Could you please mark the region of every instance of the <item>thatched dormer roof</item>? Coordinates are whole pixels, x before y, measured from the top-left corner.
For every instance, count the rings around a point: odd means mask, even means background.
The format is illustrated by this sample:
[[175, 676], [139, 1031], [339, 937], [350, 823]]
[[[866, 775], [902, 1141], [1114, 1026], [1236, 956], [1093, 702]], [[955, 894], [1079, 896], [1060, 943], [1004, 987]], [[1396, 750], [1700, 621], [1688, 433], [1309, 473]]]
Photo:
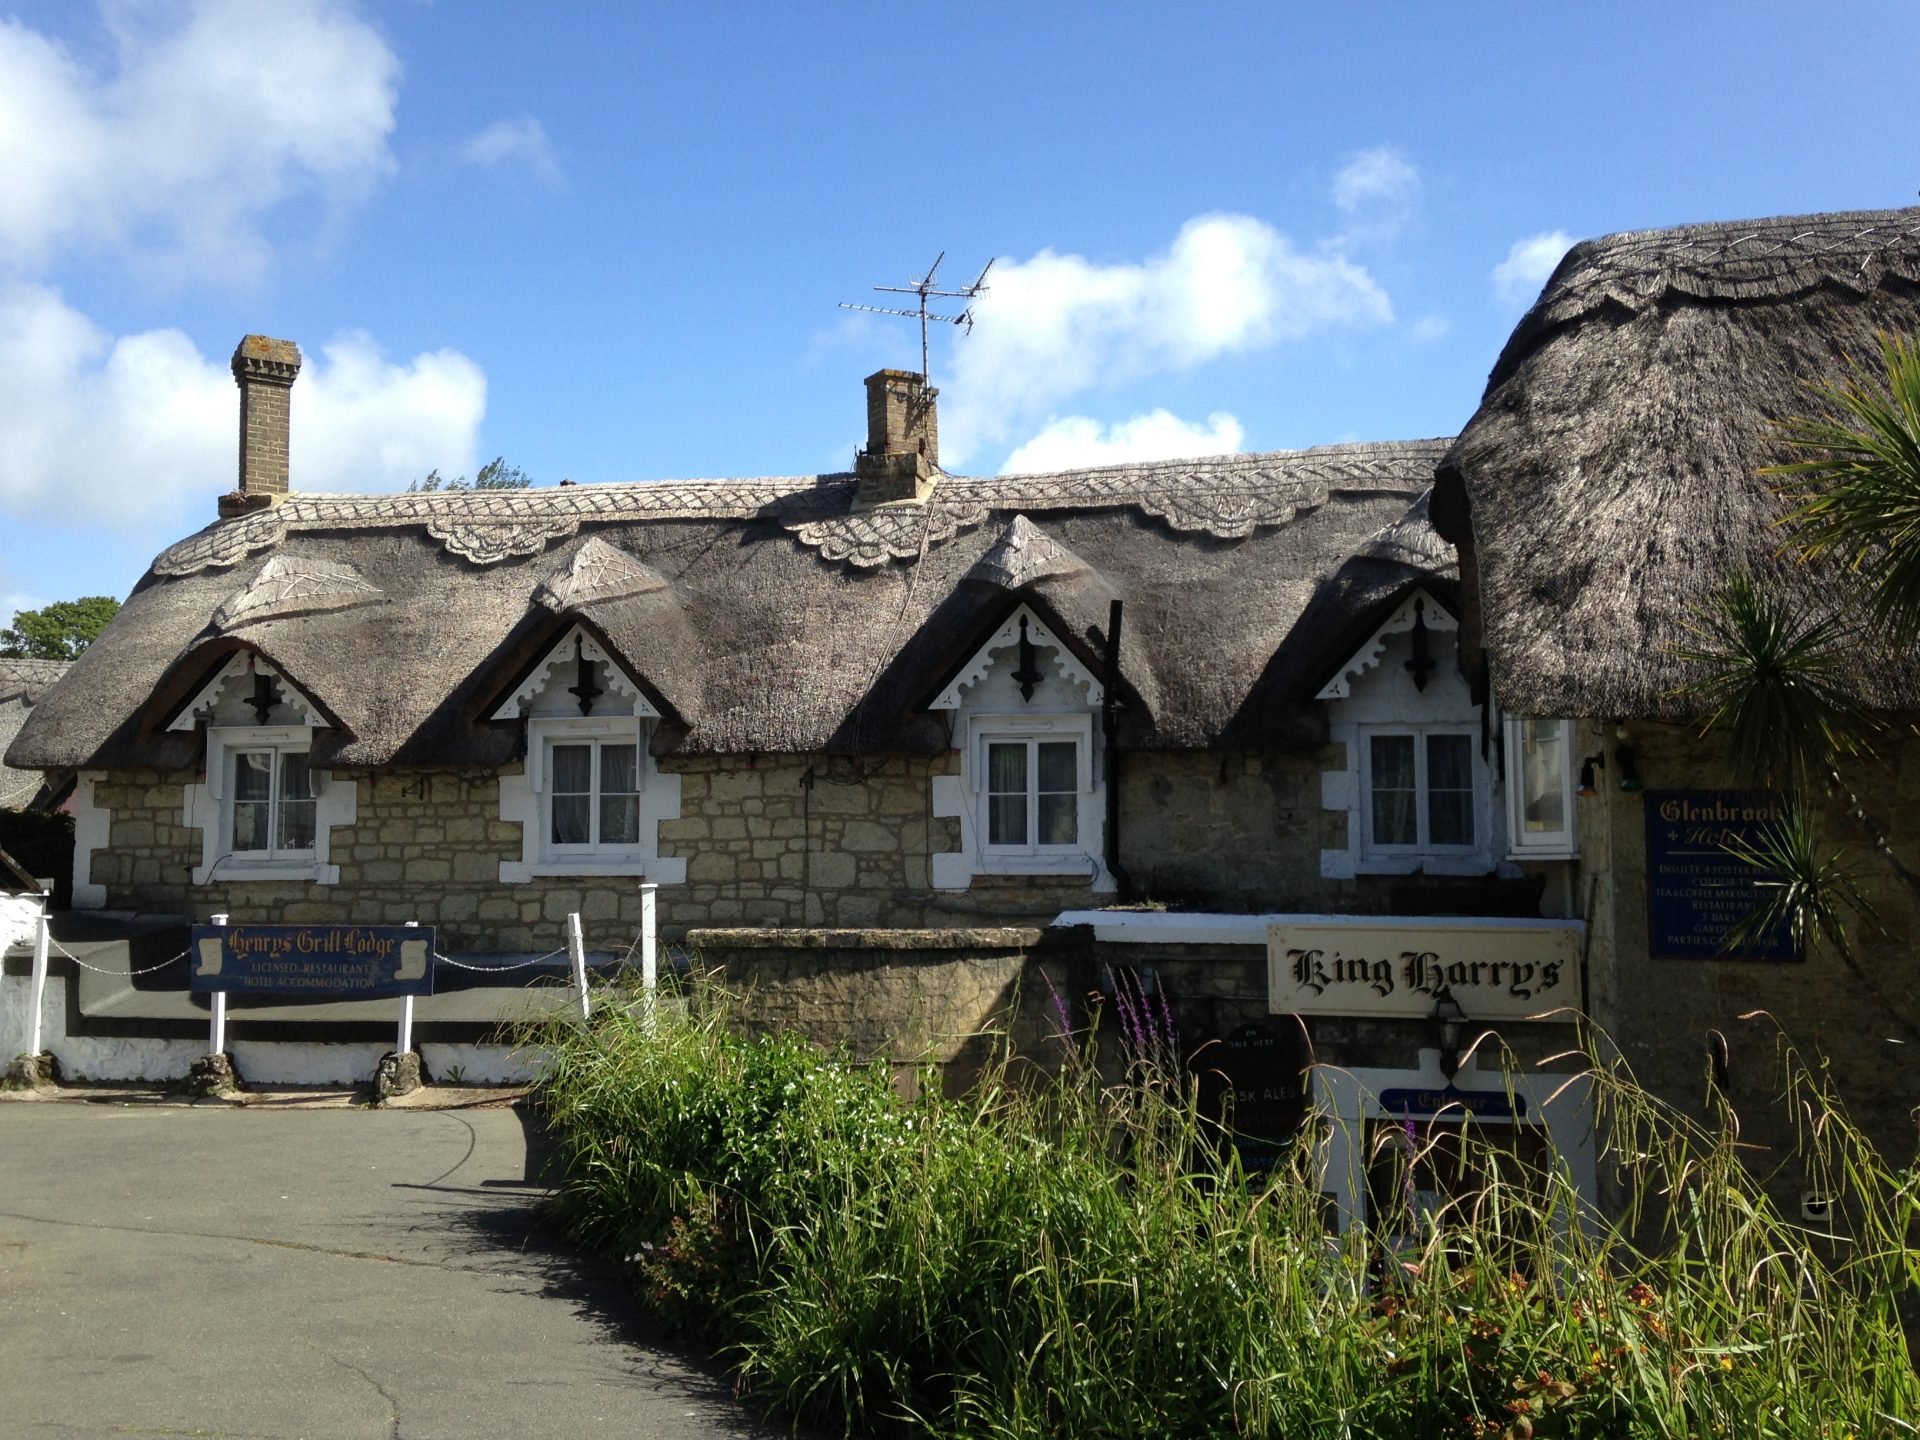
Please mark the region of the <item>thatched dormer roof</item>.
[[[569, 486], [519, 491], [357, 496], [296, 495], [279, 506], [215, 524], [162, 553], [110, 626], [30, 721], [8, 754], [27, 767], [186, 766], [196, 759], [198, 738], [163, 726], [236, 648], [255, 651], [340, 722], [316, 738], [315, 763], [343, 766], [488, 766], [512, 759], [519, 729], [485, 717], [568, 624], [585, 622], [662, 705], [660, 749], [679, 753], [932, 752], [948, 743], [939, 719], [922, 710], [930, 687], [1018, 603], [1032, 604], [1083, 657], [1103, 658], [1108, 600], [1126, 603], [1121, 666], [1130, 744], [1205, 748], [1244, 731], [1251, 692], [1318, 592], [1359, 549], [1402, 523], [1397, 569], [1452, 563], [1420, 512], [1408, 521], [1447, 440], [1359, 445], [994, 478], [943, 477], [926, 503], [862, 507], [853, 476]], [[1310, 741], [1324, 724], [1309, 692], [1264, 695], [1249, 744]]]
[[[1782, 218], [1613, 235], [1574, 247], [1500, 355], [1480, 407], [1442, 463], [1433, 511], [1442, 533], [1471, 546], [1461, 558], [1497, 696], [1508, 709], [1529, 714], [1682, 718], [1695, 710], [1685, 693], [1690, 671], [1675, 655], [1696, 612], [1735, 566], [1747, 568], [1810, 612], [1832, 608], [1848, 581], [1837, 568], [1810, 569], [1782, 552], [1781, 499], [1755, 469], [1790, 458], [1774, 422], [1816, 410], [1809, 383], [1843, 379], [1850, 361], [1877, 367], [1877, 331], [1920, 331], [1920, 209]], [[1868, 699], [1885, 708], [1920, 708], [1920, 663], [1897, 668], [1863, 653], [1860, 671]]]

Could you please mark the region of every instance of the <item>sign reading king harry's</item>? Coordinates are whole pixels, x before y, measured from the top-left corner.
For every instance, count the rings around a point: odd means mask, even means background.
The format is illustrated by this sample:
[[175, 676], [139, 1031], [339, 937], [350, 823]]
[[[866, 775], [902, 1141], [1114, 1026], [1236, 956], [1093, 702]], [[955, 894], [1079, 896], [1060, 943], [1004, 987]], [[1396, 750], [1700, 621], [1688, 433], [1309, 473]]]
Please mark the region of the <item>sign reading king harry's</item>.
[[1441, 990], [1448, 990], [1466, 1017], [1476, 1020], [1525, 1018], [1583, 1004], [1579, 959], [1584, 926], [1579, 921], [1314, 916], [1283, 919], [1268, 926], [1269, 1010], [1278, 1013], [1415, 1018], [1430, 1015]]

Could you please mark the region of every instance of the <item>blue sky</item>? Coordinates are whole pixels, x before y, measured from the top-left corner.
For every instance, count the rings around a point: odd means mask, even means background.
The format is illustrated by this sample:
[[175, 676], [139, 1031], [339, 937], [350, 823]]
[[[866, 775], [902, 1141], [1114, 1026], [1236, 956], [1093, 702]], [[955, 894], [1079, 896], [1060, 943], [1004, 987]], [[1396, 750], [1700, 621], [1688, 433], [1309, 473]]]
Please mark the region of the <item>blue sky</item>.
[[915, 326], [836, 310], [949, 254], [942, 278], [963, 281], [997, 259], [973, 334], [935, 336], [945, 462], [964, 473], [1453, 433], [1470, 414], [1501, 343], [1570, 238], [1692, 221], [1913, 204], [1920, 179], [1913, 114], [1920, 8], [1909, 4], [1303, 5], [702, 5], [66, 0], [0, 3], [0, 615], [49, 600], [130, 590], [154, 552], [206, 522], [234, 477], [236, 398], [226, 358], [248, 330], [296, 339], [307, 358], [294, 398], [294, 488], [391, 491], [434, 466], [451, 475], [501, 453], [544, 483], [845, 469], [865, 426], [861, 376], [919, 359]]

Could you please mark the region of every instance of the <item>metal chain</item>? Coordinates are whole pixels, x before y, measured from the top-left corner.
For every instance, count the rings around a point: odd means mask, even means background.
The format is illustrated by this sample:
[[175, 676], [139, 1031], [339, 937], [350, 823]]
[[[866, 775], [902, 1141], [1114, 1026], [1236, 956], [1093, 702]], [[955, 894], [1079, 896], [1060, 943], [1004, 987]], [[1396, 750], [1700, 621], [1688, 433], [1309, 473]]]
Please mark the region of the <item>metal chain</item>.
[[189, 957], [191, 951], [183, 951], [156, 964], [138, 969], [121, 970], [92, 965], [74, 955], [49, 935], [48, 946], [81, 968], [100, 974], [118, 977], [131, 977], [149, 974]]
[[434, 961], [446, 964], [458, 969], [481, 973], [497, 973], [527, 968], [544, 962], [565, 953], [565, 946], [545, 955], [530, 960], [499, 965], [474, 965], [458, 961], [437, 952], [433, 954]]

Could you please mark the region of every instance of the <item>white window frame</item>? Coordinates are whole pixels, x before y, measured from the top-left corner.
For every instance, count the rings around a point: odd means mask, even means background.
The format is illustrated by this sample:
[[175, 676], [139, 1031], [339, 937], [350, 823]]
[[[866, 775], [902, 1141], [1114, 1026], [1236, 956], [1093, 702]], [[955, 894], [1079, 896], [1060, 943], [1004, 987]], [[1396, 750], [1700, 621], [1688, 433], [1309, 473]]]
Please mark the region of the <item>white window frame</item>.
[[[1090, 763], [1086, 742], [1076, 733], [1063, 734], [1052, 728], [1039, 728], [1030, 724], [1017, 730], [997, 731], [984, 730], [977, 735], [977, 819], [982, 854], [991, 858], [1023, 857], [1038, 860], [1049, 855], [1083, 857], [1086, 851], [1082, 842], [1085, 797], [1091, 790]], [[1074, 804], [1075, 838], [1072, 842], [1048, 844], [1039, 841], [1039, 745], [1065, 743], [1074, 746]], [[991, 825], [992, 799], [990, 754], [995, 745], [1022, 745], [1028, 755], [1025, 791], [1025, 843], [993, 843]]]
[[[1506, 716], [1504, 722], [1504, 780], [1507, 804], [1508, 854], [1512, 860], [1559, 860], [1579, 857], [1574, 777], [1575, 721], [1565, 717]], [[1562, 830], [1530, 833], [1526, 829], [1524, 756], [1528, 729], [1543, 720], [1555, 721], [1561, 728], [1561, 768], [1559, 783], [1565, 825]]]
[[[1369, 857], [1471, 857], [1487, 851], [1487, 810], [1476, 749], [1479, 737], [1477, 726], [1444, 724], [1362, 724], [1358, 730], [1362, 855]], [[1469, 794], [1472, 805], [1473, 839], [1465, 845], [1444, 845], [1431, 843], [1427, 754], [1429, 737], [1464, 737], [1469, 745]], [[1387, 737], [1404, 737], [1413, 739], [1415, 812], [1417, 840], [1412, 844], [1382, 843], [1373, 837], [1373, 739]]]
[[[310, 757], [310, 743], [267, 743], [247, 746], [228, 746], [224, 750], [228, 791], [221, 806], [228, 854], [237, 860], [252, 863], [265, 862], [310, 863], [318, 840], [318, 801], [309, 766], [307, 802], [316, 807], [313, 843], [298, 847], [278, 845], [282, 806], [286, 799], [282, 792], [286, 758], [295, 755]], [[243, 850], [239, 848], [237, 811], [240, 803], [240, 764], [243, 756], [259, 754], [269, 756], [266, 830], [269, 844], [263, 849]]]
[[[968, 793], [965, 822], [973, 832], [963, 853], [972, 852], [971, 872], [978, 874], [1087, 875], [1097, 880], [1105, 874], [1101, 851], [1101, 827], [1094, 802], [1100, 793], [1094, 770], [1091, 714], [980, 715], [969, 718], [962, 779]], [[1023, 845], [993, 845], [989, 844], [988, 746], [996, 742], [1026, 742], [1034, 746], [1046, 741], [1075, 743], [1076, 841], [1067, 845], [1041, 845], [1037, 839], [1037, 748], [1034, 767], [1029, 770], [1029, 841]]]
[[[354, 823], [357, 811], [357, 787], [350, 781], [336, 781], [329, 772], [309, 767], [309, 782], [315, 801], [314, 845], [309, 850], [234, 851], [235, 758], [242, 753], [269, 750], [279, 755], [311, 752], [313, 728], [305, 724], [270, 726], [208, 726], [204, 782], [186, 787], [184, 825], [202, 830], [202, 862], [191, 872], [193, 885], [254, 881], [293, 880], [328, 885], [339, 883], [339, 869], [329, 860], [331, 829]], [[277, 757], [274, 770], [276, 789], [280, 766]]]
[[[581, 861], [631, 862], [645, 851], [638, 837], [638, 811], [643, 803], [647, 782], [647, 736], [638, 720], [625, 717], [576, 720], [558, 717], [530, 722], [530, 750], [536, 731], [541, 751], [539, 769], [543, 781], [537, 788], [541, 821], [541, 850], [550, 862]], [[594, 837], [585, 843], [563, 843], [554, 839], [553, 751], [560, 746], [584, 746], [590, 749], [589, 827]], [[599, 839], [602, 791], [602, 751], [609, 745], [633, 746], [636, 752], [635, 773], [636, 840], [609, 844]]]
[[[650, 751], [654, 722], [651, 717], [616, 715], [586, 717], [551, 715], [527, 719], [527, 756], [522, 773], [500, 777], [501, 819], [523, 827], [520, 857], [500, 862], [501, 883], [517, 884], [550, 877], [642, 877], [663, 884], [684, 883], [687, 858], [658, 856], [658, 823], [680, 816], [680, 776], [660, 773]], [[552, 841], [551, 751], [554, 743], [634, 744], [637, 748], [638, 841], [629, 845], [556, 845]]]

